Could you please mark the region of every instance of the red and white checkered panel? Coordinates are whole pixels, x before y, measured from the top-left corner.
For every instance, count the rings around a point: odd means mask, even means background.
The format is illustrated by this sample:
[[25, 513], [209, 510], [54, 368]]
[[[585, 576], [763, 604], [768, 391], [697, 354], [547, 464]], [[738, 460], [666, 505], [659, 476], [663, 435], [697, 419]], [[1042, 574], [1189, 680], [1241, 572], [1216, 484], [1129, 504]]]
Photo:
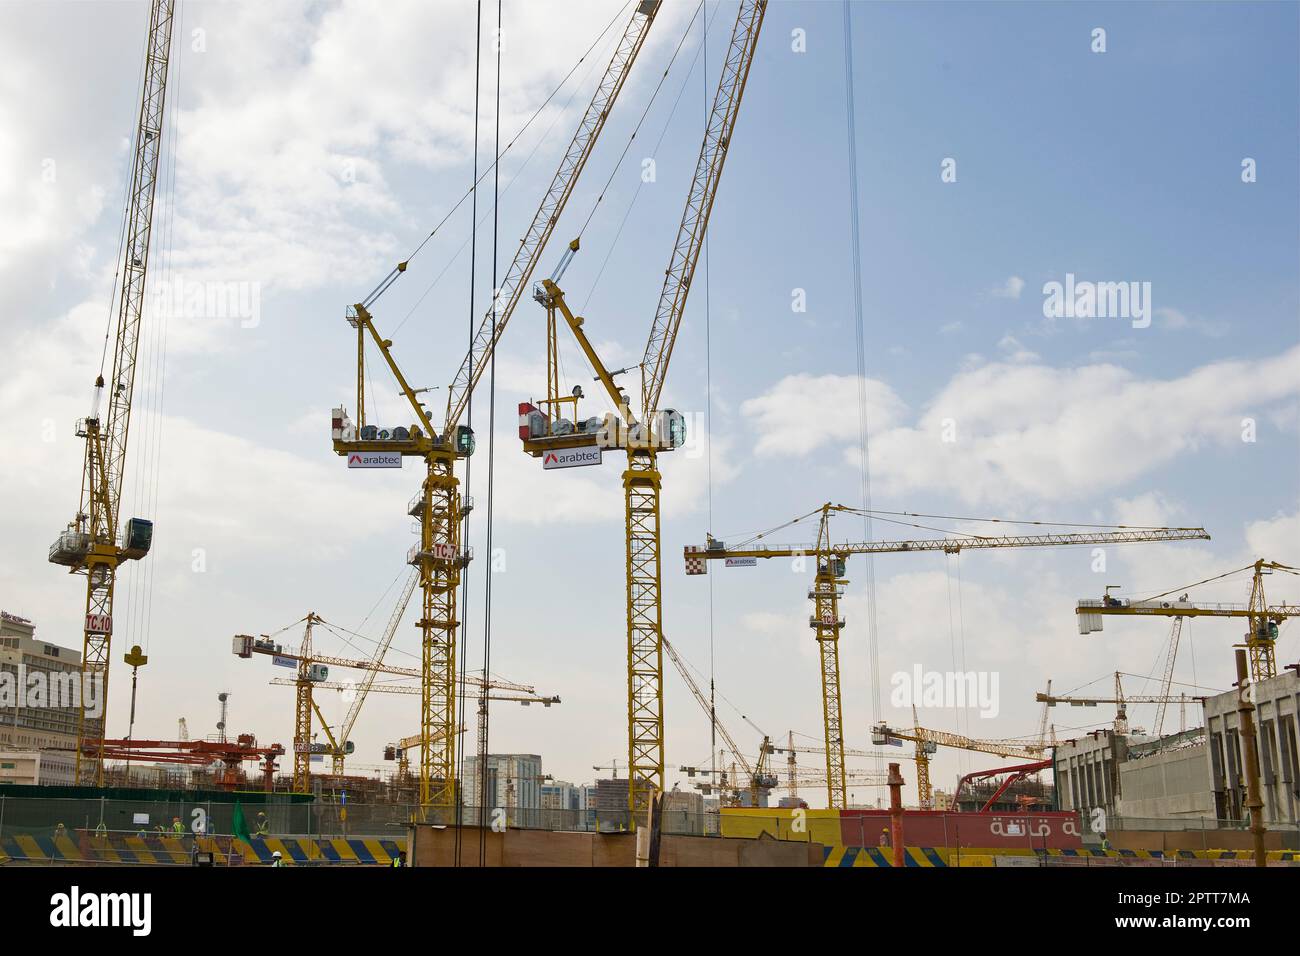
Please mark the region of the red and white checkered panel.
[[708, 561], [702, 557], [693, 557], [691, 553], [702, 552], [706, 549], [696, 546], [685, 546], [685, 562], [687, 575], [701, 575], [707, 573], [707, 569]]

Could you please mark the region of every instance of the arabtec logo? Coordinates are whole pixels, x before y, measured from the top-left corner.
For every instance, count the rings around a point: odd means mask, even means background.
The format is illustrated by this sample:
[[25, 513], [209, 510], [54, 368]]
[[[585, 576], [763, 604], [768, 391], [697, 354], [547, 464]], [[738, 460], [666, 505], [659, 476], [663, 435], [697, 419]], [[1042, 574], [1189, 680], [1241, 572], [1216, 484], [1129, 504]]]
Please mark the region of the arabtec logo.
[[546, 452], [543, 458], [543, 466], [545, 470], [598, 465], [602, 463], [602, 451], [598, 448], [579, 448]]
[[402, 468], [402, 454], [395, 452], [353, 452], [348, 457], [347, 468]]

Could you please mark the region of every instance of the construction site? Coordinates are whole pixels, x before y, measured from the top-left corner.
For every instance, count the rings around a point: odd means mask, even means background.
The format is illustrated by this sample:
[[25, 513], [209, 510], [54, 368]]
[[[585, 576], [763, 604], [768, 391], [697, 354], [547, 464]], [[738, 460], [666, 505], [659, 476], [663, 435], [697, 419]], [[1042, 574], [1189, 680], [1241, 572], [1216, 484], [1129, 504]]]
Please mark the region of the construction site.
[[[87, 67], [104, 87], [102, 227], [77, 239], [88, 285], [43, 388], [61, 396], [41, 406], [16, 374], [6, 414], [40, 451], [12, 457], [0, 626], [0, 867], [417, 867], [1300, 868], [1300, 376], [1297, 188], [1244, 180], [1221, 189], [1281, 191], [1240, 215], [1243, 232], [1288, 236], [1276, 273], [1240, 281], [1273, 288], [1261, 327], [1218, 334], [1145, 252], [1088, 233], [1072, 247], [1045, 221], [1026, 226], [1045, 263], [1014, 265], [980, 222], [1022, 190], [1040, 207], [1055, 203], [1034, 164], [1071, 169], [1061, 191], [1108, 203], [1112, 159], [994, 153], [976, 86], [1044, 87], [1051, 69], [984, 36], [975, 6], [1022, 23], [1026, 49], [1057, 35], [1069, 78], [1104, 104], [1140, 96], [1177, 131], [1184, 102], [1136, 87], [1123, 49], [1149, 25], [1096, 7], [735, 0], [421, 4], [390, 20], [359, 0], [293, 11], [181, 0], [139, 0], [90, 13], [108, 51]], [[1155, 274], [1145, 333], [1136, 292], [1115, 333], [1049, 315], [1050, 285], [1077, 259], [1081, 274]], [[926, 119], [899, 90], [933, 82], [958, 98]], [[925, 48], [945, 17], [984, 54]], [[298, 30], [304, 73], [261, 46]], [[969, 310], [924, 298], [960, 273]], [[1295, 46], [1244, 50], [1262, 69], [1296, 50]], [[898, 278], [915, 310], [879, 291]], [[1213, 272], [1187, 250], [1183, 269]]]

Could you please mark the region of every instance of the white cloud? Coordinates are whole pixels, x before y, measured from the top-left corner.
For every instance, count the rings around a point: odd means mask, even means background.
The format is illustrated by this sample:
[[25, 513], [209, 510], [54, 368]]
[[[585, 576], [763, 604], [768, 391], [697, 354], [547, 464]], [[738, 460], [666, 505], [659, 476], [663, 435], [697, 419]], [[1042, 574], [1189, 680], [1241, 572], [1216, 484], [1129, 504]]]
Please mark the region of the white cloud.
[[1197, 317], [1192, 317], [1178, 309], [1170, 307], [1159, 307], [1153, 311], [1160, 327], [1173, 331], [1196, 331], [1210, 337], [1222, 337], [1230, 330], [1225, 322], [1207, 320]]
[[996, 287], [991, 291], [994, 296], [1016, 300], [1020, 298], [1022, 292], [1026, 282], [1019, 276], [1012, 276], [1007, 278], [1001, 286]]
[[[1111, 364], [1056, 369], [1042, 364], [974, 363], [944, 386], [912, 424], [901, 423], [903, 405], [883, 383], [873, 382], [872, 451], [874, 477], [886, 494], [932, 489], [950, 491], [966, 502], [1018, 503], [1026, 496], [1049, 501], [1078, 499], [1121, 486], [1189, 451], [1210, 445], [1238, 449], [1242, 417], [1264, 413], [1300, 394], [1300, 346], [1270, 359], [1215, 362], [1169, 380], [1144, 379]], [[789, 376], [741, 408], [752, 415], [759, 453], [808, 453], [827, 443], [854, 441], [857, 431], [855, 378]], [[956, 440], [944, 440], [950, 425]]]
[[1032, 362], [1039, 360], [1039, 355], [1031, 350], [1027, 349], [1016, 337], [1008, 334], [999, 341], [998, 346], [1007, 356], [1009, 361], [1020, 363]]
[[[758, 455], [795, 454], [807, 453], [825, 443], [856, 440], [858, 433], [858, 376], [800, 374], [784, 377], [765, 394], [742, 403], [741, 412], [757, 435], [755, 450]], [[899, 422], [905, 409], [904, 403], [889, 386], [877, 380], [868, 380], [867, 385], [867, 408], [871, 434], [877, 434]]]

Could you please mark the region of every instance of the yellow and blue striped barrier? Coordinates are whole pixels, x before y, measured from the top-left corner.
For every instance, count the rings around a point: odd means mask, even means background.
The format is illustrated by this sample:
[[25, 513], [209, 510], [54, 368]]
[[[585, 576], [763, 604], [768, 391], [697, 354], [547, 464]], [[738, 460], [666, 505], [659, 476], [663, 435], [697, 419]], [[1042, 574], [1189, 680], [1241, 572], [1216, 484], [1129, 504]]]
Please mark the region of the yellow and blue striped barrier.
[[[195, 838], [153, 834], [143, 836], [114, 833], [102, 835], [76, 833], [52, 836], [29, 834], [6, 835], [0, 838], [0, 862], [32, 862], [78, 864], [153, 865], [190, 865]], [[405, 841], [385, 838], [255, 838], [248, 843], [228, 837], [196, 838], [200, 851], [212, 852], [217, 865], [270, 865], [275, 851], [281, 852], [283, 865], [336, 865], [391, 866], [393, 860], [405, 847]]]
[[[1120, 864], [1127, 860], [1175, 861], [1253, 861], [1253, 852], [1246, 850], [1182, 850], [1165, 852], [1158, 850], [1103, 850], [1098, 848], [1033, 850], [1006, 848], [964, 848], [959, 851], [946, 847], [905, 847], [905, 867], [994, 866], [996, 857], [1027, 857], [1042, 856], [1070, 858], [1097, 862], [1113, 860]], [[823, 865], [827, 867], [893, 867], [893, 850], [887, 847], [825, 846]], [[1300, 864], [1300, 851], [1274, 850], [1267, 853], [1269, 863]]]

